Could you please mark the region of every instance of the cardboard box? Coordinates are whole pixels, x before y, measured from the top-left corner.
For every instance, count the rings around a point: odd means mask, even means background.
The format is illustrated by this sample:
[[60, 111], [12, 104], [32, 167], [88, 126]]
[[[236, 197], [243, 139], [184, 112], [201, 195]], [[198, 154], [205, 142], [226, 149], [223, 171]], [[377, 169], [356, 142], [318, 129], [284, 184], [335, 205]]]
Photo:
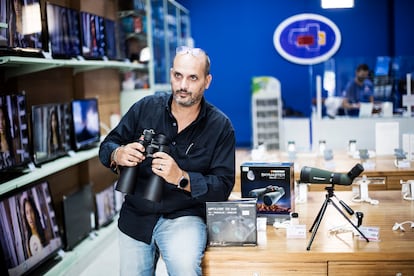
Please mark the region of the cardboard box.
[[242, 199], [238, 200], [231, 200], [223, 202], [206, 202], [206, 212], [208, 235], [208, 245], [213, 246], [236, 246], [257, 245], [257, 239], [256, 208], [256, 199]]
[[295, 202], [294, 197], [294, 164], [291, 162], [248, 162], [241, 164], [241, 194], [243, 198], [249, 197], [249, 198], [253, 197], [257, 198], [257, 216], [261, 217], [262, 216], [267, 217], [268, 224], [273, 224], [275, 220], [286, 219], [290, 219], [290, 213], [294, 211], [294, 206]]

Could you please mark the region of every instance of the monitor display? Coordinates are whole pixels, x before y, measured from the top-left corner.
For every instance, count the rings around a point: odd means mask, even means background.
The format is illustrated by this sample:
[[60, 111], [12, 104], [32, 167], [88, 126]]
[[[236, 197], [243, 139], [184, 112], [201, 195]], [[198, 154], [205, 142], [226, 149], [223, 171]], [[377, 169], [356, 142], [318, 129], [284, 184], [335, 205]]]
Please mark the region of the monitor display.
[[97, 146], [100, 140], [100, 121], [98, 109], [98, 100], [95, 98], [88, 99], [80, 99], [72, 101], [72, 118], [73, 128], [72, 126], [74, 137], [73, 136], [74, 145], [74, 149], [79, 150], [93, 147]]
[[95, 199], [97, 218], [97, 228], [102, 227], [110, 223], [113, 219], [115, 215], [115, 192], [114, 188], [111, 184], [110, 186], [103, 190], [97, 193], [96, 192]]
[[105, 55], [105, 42], [104, 21], [103, 17], [98, 16], [90, 13], [85, 12], [81, 12], [81, 44], [82, 54], [84, 58], [97, 59], [102, 59]]
[[376, 77], [381, 76], [388, 76], [389, 74], [390, 68], [391, 58], [387, 56], [378, 56], [376, 60], [376, 64], [374, 73]]
[[37, 50], [39, 51], [43, 49], [43, 40], [41, 16], [40, 0], [23, 1], [25, 0], [14, 0], [10, 1], [9, 24], [9, 39], [8, 46], [12, 48], [17, 48], [25, 50]]
[[59, 228], [56, 222], [55, 213], [48, 183], [46, 182], [39, 182], [7, 195], [2, 196], [0, 203], [0, 241], [3, 258], [0, 259], [3, 263], [0, 267], [6, 271], [1, 271], [1, 275], [19, 275], [28, 274], [47, 260], [56, 255], [57, 251], [62, 248], [62, 241], [59, 233]]
[[85, 238], [86, 238], [93, 229], [94, 221], [94, 215], [92, 191], [92, 185], [85, 185], [79, 190], [69, 195], [63, 197], [63, 210], [64, 226], [64, 230], [65, 250], [71, 250]]
[[70, 104], [68, 103], [58, 103], [52, 104], [36, 105], [32, 106], [31, 123], [32, 137], [33, 159], [36, 164], [41, 164], [53, 160], [66, 154], [71, 148], [71, 143], [70, 138], [71, 134], [70, 127], [71, 129], [70, 119], [71, 121]]
[[8, 45], [8, 16], [7, 16], [9, 12], [8, 9], [9, 8], [8, 4], [8, 0], [0, 0], [0, 47], [7, 47]]
[[108, 59], [119, 59], [117, 48], [116, 29], [116, 25], [114, 20], [106, 19], [104, 21], [105, 25], [104, 26], [106, 43], [105, 44], [106, 48], [105, 49], [105, 54]]
[[47, 3], [46, 6], [47, 22], [47, 26], [52, 57], [57, 58], [67, 58], [76, 57], [81, 55], [80, 40], [79, 11], [49, 3]]
[[5, 95], [0, 97], [0, 171], [16, 171], [20, 170], [31, 161], [30, 154], [29, 135], [28, 120], [26, 108], [26, 98], [25, 94], [19, 94], [17, 95]]

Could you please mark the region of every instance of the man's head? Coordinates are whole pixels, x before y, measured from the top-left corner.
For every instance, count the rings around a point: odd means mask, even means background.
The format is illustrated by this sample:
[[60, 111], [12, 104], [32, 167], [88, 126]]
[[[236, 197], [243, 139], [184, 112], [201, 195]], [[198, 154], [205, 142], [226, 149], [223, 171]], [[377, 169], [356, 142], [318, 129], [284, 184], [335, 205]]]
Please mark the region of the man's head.
[[365, 79], [367, 79], [369, 76], [369, 68], [367, 64], [359, 64], [356, 70], [356, 78], [359, 83], [363, 83]]
[[203, 97], [205, 89], [208, 89], [212, 79], [210, 72], [210, 61], [208, 55], [201, 48], [192, 48], [183, 46], [177, 48], [176, 53], [170, 73], [171, 83], [174, 100], [181, 106], [191, 106], [199, 103]]

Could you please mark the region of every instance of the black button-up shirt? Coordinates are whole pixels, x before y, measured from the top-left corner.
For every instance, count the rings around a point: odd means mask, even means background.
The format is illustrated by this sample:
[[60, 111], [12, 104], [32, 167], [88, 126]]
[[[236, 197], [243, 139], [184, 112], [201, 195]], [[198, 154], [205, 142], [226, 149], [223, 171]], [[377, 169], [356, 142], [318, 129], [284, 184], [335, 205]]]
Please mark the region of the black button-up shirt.
[[152, 129], [157, 133], [165, 134], [170, 140], [169, 148], [170, 154], [181, 168], [190, 174], [191, 193], [177, 188], [176, 184], [165, 183], [163, 187], [163, 193], [161, 202], [155, 202], [144, 199], [143, 194], [150, 178], [153, 174], [151, 170], [151, 158], [147, 158], [137, 166], [138, 176], [136, 181], [134, 194], [126, 195], [120, 214], [118, 225], [121, 231], [137, 240], [150, 243], [153, 229], [159, 217], [172, 218], [188, 215], [193, 215], [205, 218], [205, 201], [223, 201], [227, 199], [233, 189], [235, 178], [235, 136], [233, 127], [227, 116], [203, 98], [200, 112], [196, 120], [178, 134], [178, 123], [171, 112], [172, 95], [153, 95], [136, 102], [122, 118], [118, 126], [109, 133], [100, 146], [99, 157], [104, 166], [110, 167], [110, 157], [113, 150], [119, 146], [138, 140], [145, 129]]

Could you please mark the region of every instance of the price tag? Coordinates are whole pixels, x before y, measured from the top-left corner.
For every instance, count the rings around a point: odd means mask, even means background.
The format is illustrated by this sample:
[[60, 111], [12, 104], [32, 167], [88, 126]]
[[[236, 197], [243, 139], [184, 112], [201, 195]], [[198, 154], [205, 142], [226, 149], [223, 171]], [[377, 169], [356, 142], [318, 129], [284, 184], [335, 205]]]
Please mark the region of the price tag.
[[[359, 229], [366, 237], [370, 241], [379, 241], [379, 227], [366, 227], [361, 226]], [[365, 240], [364, 237], [360, 236], [361, 241], [362, 240]]]
[[410, 165], [410, 161], [406, 160], [401, 160], [397, 162], [396, 163], [397, 168], [410, 168], [411, 164]]
[[288, 225], [286, 229], [286, 235], [287, 239], [306, 239], [306, 234], [307, 230], [306, 229], [306, 225], [302, 225], [298, 224], [300, 225]]

